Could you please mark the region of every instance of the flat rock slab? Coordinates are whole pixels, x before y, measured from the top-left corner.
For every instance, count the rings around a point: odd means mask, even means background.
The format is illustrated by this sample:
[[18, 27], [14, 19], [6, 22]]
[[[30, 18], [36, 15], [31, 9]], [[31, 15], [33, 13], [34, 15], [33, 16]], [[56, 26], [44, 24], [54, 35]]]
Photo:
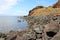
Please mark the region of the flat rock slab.
[[4, 38], [0, 38], [0, 40], [4, 40]]

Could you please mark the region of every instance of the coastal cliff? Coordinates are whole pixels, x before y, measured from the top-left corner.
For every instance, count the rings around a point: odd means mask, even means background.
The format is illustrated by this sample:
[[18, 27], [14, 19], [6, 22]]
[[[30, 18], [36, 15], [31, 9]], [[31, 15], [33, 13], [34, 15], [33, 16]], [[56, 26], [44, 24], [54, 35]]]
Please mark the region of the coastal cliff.
[[60, 10], [59, 12], [60, 8], [60, 0], [58, 0], [58, 2], [52, 6], [47, 7], [39, 6], [36, 7], [29, 11], [29, 15], [27, 16], [38, 16], [43, 15], [47, 15], [54, 14], [52, 15], [60, 14]]

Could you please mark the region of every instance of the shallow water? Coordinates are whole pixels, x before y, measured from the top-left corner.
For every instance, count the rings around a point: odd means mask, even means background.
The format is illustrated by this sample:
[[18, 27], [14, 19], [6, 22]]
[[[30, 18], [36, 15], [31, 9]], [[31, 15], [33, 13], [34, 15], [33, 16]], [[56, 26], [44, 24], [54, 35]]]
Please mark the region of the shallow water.
[[0, 32], [5, 33], [9, 32], [11, 30], [17, 31], [18, 30], [24, 30], [26, 28], [27, 24], [27, 22], [26, 21], [22, 22], [24, 21], [20, 22], [18, 22], [19, 17], [17, 16], [0, 16]]

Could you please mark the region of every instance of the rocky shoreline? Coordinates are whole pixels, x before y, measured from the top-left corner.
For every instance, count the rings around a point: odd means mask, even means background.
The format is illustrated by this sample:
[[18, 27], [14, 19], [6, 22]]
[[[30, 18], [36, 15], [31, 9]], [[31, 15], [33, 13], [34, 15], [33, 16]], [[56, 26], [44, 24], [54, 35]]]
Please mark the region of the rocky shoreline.
[[[23, 19], [27, 21], [28, 25], [26, 29], [24, 30], [14, 31], [10, 31], [10, 32], [6, 34], [0, 33], [0, 40], [60, 40], [60, 0], [58, 0], [58, 2], [52, 6], [47, 7], [39, 6], [36, 7], [29, 11], [29, 12], [28, 16], [24, 16]], [[20, 23], [20, 20], [19, 21]]]
[[[1, 36], [0, 40], [55, 40], [56, 37], [56, 40], [58, 40], [57, 37], [58, 36], [59, 37], [60, 33], [59, 35], [60, 31], [59, 33], [60, 27], [60, 15], [51, 16], [53, 15], [50, 16], [39, 16], [35, 17], [29, 16], [25, 16], [24, 19], [25, 20], [28, 22], [28, 28], [27, 26], [26, 30], [21, 31], [23, 30], [18, 31], [14, 32], [16, 31], [11, 31], [5, 35]], [[59, 38], [59, 39], [60, 39], [60, 38]]]

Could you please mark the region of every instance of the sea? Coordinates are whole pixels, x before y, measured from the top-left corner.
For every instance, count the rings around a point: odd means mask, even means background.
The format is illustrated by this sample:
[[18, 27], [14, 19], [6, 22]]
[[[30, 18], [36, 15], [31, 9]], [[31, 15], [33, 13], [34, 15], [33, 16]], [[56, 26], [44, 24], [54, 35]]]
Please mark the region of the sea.
[[0, 33], [7, 33], [12, 30], [12, 31], [25, 30], [28, 24], [26, 21], [17, 21], [20, 20], [20, 16], [0, 16]]

